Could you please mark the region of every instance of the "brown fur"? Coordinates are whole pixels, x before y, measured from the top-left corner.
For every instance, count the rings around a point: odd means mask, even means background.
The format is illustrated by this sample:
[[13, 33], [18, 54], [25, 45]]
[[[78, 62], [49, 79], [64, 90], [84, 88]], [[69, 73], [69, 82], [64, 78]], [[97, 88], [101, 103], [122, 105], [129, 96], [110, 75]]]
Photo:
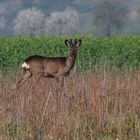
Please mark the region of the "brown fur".
[[55, 78], [62, 83], [60, 84], [63, 85], [64, 77], [68, 76], [75, 63], [76, 58], [77, 54], [77, 52], [81, 44], [81, 38], [79, 41], [75, 40], [74, 44], [71, 39], [70, 41], [66, 40], [65, 39], [65, 43], [68, 48], [68, 56], [66, 57], [47, 57], [36, 55], [31, 56], [24, 61], [24, 63], [28, 65], [29, 67], [28, 69], [25, 65], [23, 68], [23, 76], [18, 82], [18, 89], [20, 85], [21, 85], [31, 77], [33, 76], [36, 77], [36, 81], [42, 76], [50, 78]]

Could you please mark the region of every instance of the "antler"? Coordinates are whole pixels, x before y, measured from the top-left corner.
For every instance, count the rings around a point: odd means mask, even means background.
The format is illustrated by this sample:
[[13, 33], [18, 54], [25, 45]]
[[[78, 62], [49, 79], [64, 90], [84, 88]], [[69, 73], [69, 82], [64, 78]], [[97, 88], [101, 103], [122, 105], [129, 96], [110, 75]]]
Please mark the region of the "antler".
[[70, 39], [70, 44], [72, 44], [72, 39]]
[[77, 44], [77, 40], [76, 38], [74, 44], [76, 45]]

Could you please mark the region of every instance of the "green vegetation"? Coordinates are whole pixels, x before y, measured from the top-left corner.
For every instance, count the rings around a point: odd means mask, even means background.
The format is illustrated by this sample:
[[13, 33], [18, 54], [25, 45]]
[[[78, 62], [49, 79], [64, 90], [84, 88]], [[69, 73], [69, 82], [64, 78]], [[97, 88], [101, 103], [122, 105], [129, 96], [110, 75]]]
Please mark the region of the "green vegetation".
[[[77, 58], [75, 69], [79, 71], [88, 70], [94, 70], [103, 66], [104, 66], [110, 69], [118, 68], [121, 69], [133, 67], [134, 68], [138, 67], [140, 63], [140, 36], [118, 36], [106, 37], [84, 36], [72, 36], [71, 38], [78, 38], [82, 38], [82, 45]], [[43, 36], [35, 37], [31, 36], [27, 37], [16, 36], [12, 37], [6, 37], [0, 38], [0, 69], [1, 73], [10, 71], [19, 68], [20, 65], [24, 60], [28, 56], [36, 54], [46, 56], [66, 56], [67, 54], [67, 49], [64, 44], [64, 42], [65, 38], [69, 38], [71, 37], [67, 36], [57, 37], [56, 36], [52, 37]]]

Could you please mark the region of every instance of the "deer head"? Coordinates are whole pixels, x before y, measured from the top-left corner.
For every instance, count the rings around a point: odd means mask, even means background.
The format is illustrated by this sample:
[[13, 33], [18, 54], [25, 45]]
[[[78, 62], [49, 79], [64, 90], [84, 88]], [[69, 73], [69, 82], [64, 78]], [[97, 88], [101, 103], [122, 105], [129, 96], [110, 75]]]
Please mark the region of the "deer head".
[[68, 48], [68, 57], [70, 57], [74, 59], [76, 58], [77, 54], [78, 51], [81, 45], [82, 41], [81, 39], [77, 40], [76, 38], [74, 42], [73, 43], [71, 38], [70, 40], [65, 40], [65, 44]]

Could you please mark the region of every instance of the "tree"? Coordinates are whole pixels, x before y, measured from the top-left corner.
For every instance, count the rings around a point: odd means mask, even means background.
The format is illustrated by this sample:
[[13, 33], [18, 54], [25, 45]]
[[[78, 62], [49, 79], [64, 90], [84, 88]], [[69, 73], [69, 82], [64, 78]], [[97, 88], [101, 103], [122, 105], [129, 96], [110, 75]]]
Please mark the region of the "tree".
[[94, 14], [94, 23], [99, 27], [103, 29], [105, 31], [103, 31], [105, 35], [110, 36], [114, 29], [115, 31], [115, 28], [118, 32], [122, 27], [128, 12], [128, 10], [125, 4], [126, 3], [124, 3], [120, 0], [103, 0], [99, 2], [98, 2], [95, 9]]
[[77, 33], [79, 28], [79, 17], [78, 13], [74, 10], [68, 7], [68, 9], [67, 7], [64, 11], [52, 12], [50, 16], [49, 18], [48, 16], [48, 20], [47, 18], [45, 24], [45, 29], [46, 33], [50, 35], [55, 35], [53, 34], [57, 35], [72, 34]]
[[44, 21], [45, 17], [44, 13], [43, 13], [39, 10], [35, 8], [30, 8], [32, 9], [26, 9], [19, 11], [19, 12], [16, 19], [15, 18], [15, 23], [14, 30], [15, 34], [29, 35], [28, 34], [38, 35], [44, 31]]

